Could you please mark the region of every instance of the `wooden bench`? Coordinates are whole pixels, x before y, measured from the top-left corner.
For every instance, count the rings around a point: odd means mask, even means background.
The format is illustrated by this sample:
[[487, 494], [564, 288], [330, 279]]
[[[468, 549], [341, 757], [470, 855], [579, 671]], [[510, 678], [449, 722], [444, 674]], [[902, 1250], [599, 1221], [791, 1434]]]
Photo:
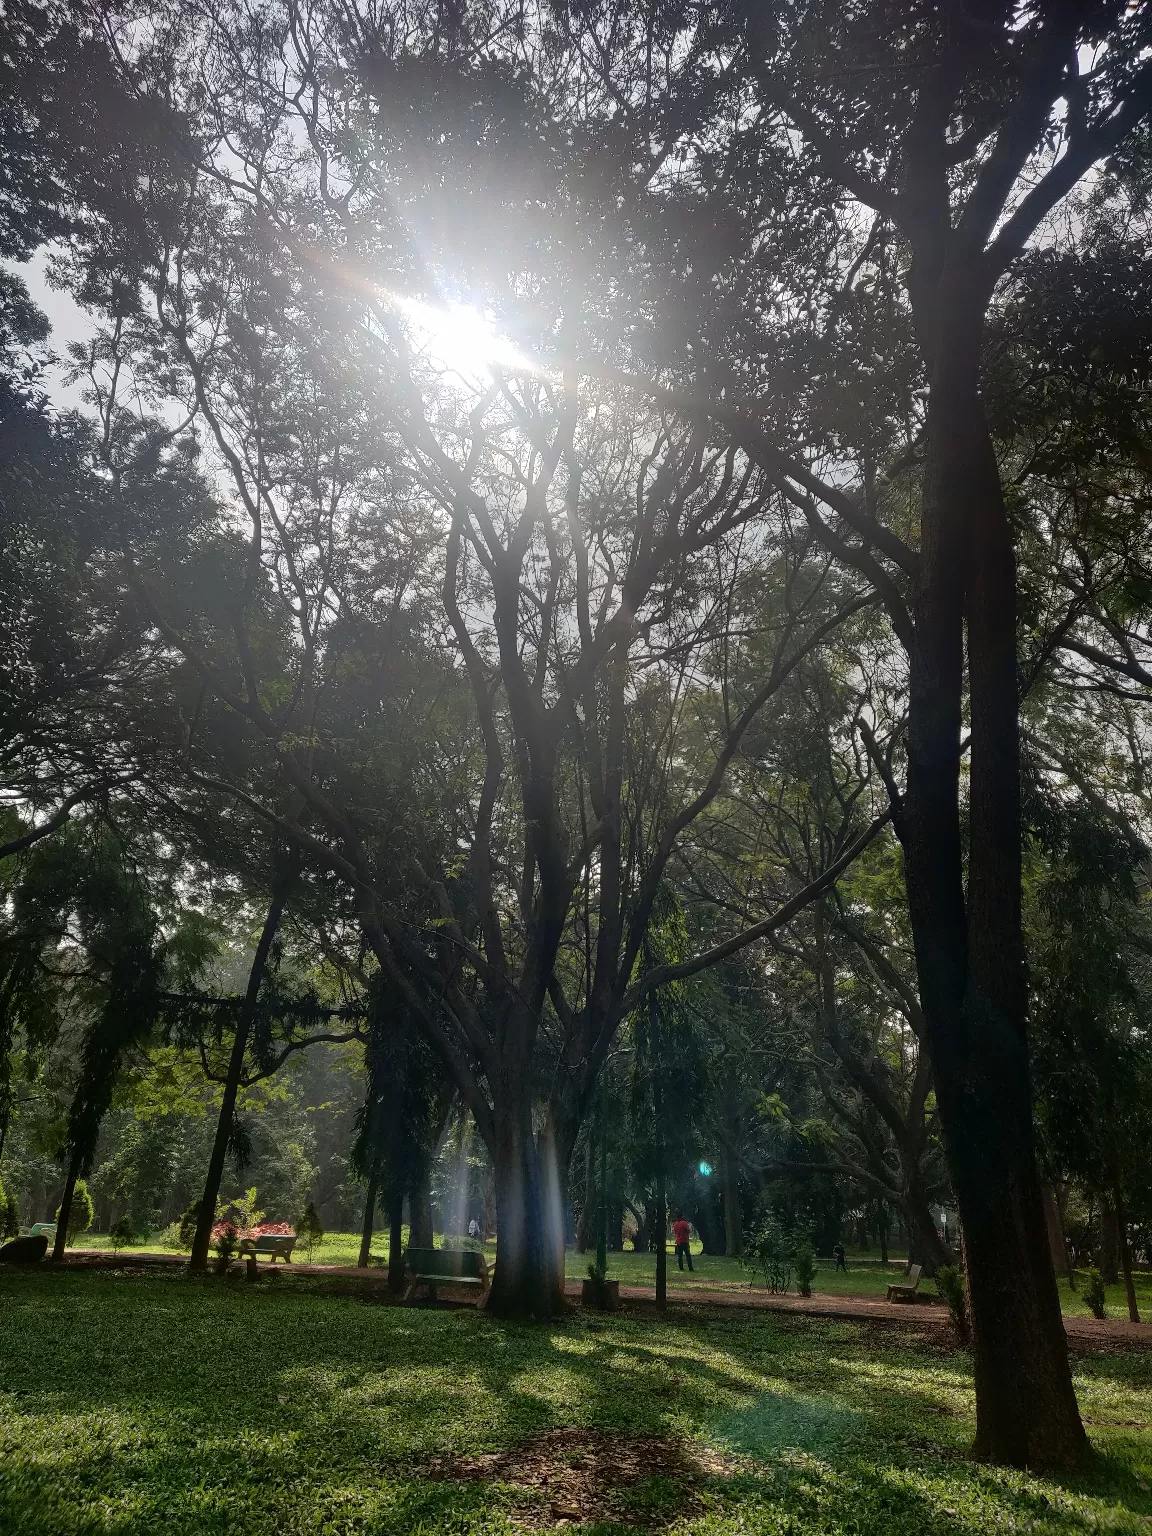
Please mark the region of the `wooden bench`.
[[910, 1267], [907, 1278], [909, 1283], [892, 1284], [887, 1287], [886, 1300], [890, 1302], [903, 1302], [913, 1300], [916, 1296], [919, 1282], [922, 1272], [922, 1265], [916, 1264]]
[[267, 1255], [273, 1264], [279, 1255], [288, 1263], [292, 1262], [292, 1252], [297, 1239], [296, 1234], [282, 1234], [280, 1235], [262, 1235], [256, 1238], [245, 1238], [241, 1240], [239, 1251], [241, 1256], [254, 1258], [263, 1254]]
[[408, 1302], [421, 1290], [427, 1290], [431, 1299], [436, 1300], [438, 1285], [469, 1288], [478, 1292], [478, 1305], [482, 1306], [487, 1298], [490, 1283], [488, 1267], [483, 1252], [457, 1249], [409, 1249], [405, 1255], [405, 1267], [409, 1282], [403, 1299]]

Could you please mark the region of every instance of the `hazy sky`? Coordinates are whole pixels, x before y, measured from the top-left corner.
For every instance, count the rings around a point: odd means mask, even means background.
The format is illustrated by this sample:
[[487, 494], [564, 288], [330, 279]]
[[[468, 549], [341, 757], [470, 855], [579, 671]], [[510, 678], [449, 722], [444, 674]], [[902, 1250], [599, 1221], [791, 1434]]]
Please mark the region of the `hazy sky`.
[[61, 405], [76, 406], [80, 404], [80, 390], [78, 386], [66, 386], [63, 381], [67, 360], [67, 346], [70, 342], [85, 341], [91, 336], [94, 327], [91, 317], [73, 301], [69, 294], [52, 289], [48, 284], [46, 274], [49, 258], [49, 248], [43, 248], [27, 264], [14, 264], [14, 268], [24, 280], [35, 303], [46, 313], [52, 326], [50, 342], [52, 349], [64, 362], [64, 366], [58, 364], [47, 373], [43, 382], [51, 398]]

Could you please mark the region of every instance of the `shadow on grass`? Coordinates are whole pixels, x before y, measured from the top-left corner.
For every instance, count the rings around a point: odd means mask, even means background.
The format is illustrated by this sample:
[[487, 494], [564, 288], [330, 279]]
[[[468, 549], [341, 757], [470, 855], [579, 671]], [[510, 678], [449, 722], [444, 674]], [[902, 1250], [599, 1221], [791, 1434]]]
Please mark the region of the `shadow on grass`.
[[[504, 1532], [517, 1498], [503, 1489], [426, 1480], [419, 1470], [431, 1457], [507, 1445], [559, 1424], [695, 1437], [725, 1444], [738, 1458], [734, 1476], [709, 1482], [715, 1504], [683, 1527], [716, 1536], [733, 1530], [806, 1536], [833, 1531], [899, 1536], [1006, 1531], [1146, 1530], [1152, 1502], [1145, 1479], [1152, 1441], [1124, 1400], [1152, 1384], [1147, 1358], [1110, 1356], [1079, 1362], [1078, 1373], [1103, 1425], [1103, 1451], [1076, 1477], [1042, 1479], [976, 1466], [965, 1458], [972, 1431], [968, 1357], [876, 1335], [851, 1323], [818, 1324], [775, 1314], [709, 1322], [582, 1318], [552, 1327], [516, 1326], [475, 1315], [374, 1308], [340, 1297], [237, 1288], [179, 1277], [122, 1278], [93, 1274], [4, 1277], [0, 1292], [0, 1527], [7, 1536], [54, 1536], [135, 1531], [345, 1533]], [[675, 1504], [668, 1490], [656, 1488], [641, 1516], [657, 1529]]]

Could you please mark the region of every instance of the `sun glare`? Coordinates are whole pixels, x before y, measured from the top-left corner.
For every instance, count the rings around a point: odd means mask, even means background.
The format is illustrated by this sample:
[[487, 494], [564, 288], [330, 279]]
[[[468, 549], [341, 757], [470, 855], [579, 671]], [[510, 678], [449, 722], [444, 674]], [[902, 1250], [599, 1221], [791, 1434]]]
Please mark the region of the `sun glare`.
[[429, 360], [470, 384], [490, 380], [494, 368], [538, 372], [538, 366], [507, 339], [499, 334], [481, 312], [472, 306], [451, 302], [442, 307], [390, 291], [389, 300], [408, 320], [412, 341]]

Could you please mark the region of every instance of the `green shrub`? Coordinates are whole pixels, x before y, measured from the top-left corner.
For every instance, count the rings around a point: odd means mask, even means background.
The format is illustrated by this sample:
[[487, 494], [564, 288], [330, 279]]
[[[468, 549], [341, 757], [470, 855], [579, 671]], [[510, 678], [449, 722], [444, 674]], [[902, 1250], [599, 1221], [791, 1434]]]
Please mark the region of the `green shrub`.
[[[78, 1179], [75, 1186], [69, 1216], [66, 1240], [68, 1246], [73, 1245], [77, 1236], [91, 1227], [94, 1219], [94, 1207], [85, 1179]], [[60, 1211], [58, 1207], [55, 1220], [59, 1221]]]
[[175, 1252], [183, 1252], [188, 1245], [184, 1243], [180, 1222], [173, 1222], [166, 1227], [160, 1236], [159, 1241], [165, 1249]]
[[129, 1217], [132, 1227], [135, 1241], [141, 1245], [145, 1245], [151, 1241], [155, 1222], [155, 1212], [132, 1212]]
[[226, 1274], [238, 1250], [239, 1236], [236, 1226], [229, 1221], [221, 1224], [215, 1229], [216, 1234], [214, 1246], [216, 1255], [216, 1269], [218, 1274]]
[[937, 1268], [934, 1278], [937, 1292], [948, 1305], [958, 1335], [962, 1342], [967, 1343], [969, 1335], [964, 1279], [958, 1267], [947, 1265], [942, 1265]]
[[756, 1234], [743, 1261], [746, 1267], [752, 1270], [753, 1284], [758, 1273], [763, 1276], [765, 1286], [773, 1293], [783, 1293], [787, 1291], [791, 1282], [793, 1265], [793, 1246], [774, 1223], [768, 1223]]
[[201, 1202], [197, 1200], [192, 1202], [180, 1217], [177, 1225], [180, 1247], [189, 1251], [193, 1245]]
[[313, 1203], [309, 1201], [296, 1225], [296, 1237], [306, 1246], [310, 1262], [314, 1246], [319, 1246], [323, 1241], [325, 1233]]
[[793, 1254], [793, 1266], [797, 1288], [800, 1296], [809, 1297], [812, 1291], [812, 1285], [817, 1269], [814, 1251], [809, 1243], [803, 1242], [796, 1247]]
[[230, 1218], [240, 1232], [247, 1232], [261, 1224], [265, 1219], [266, 1213], [257, 1208], [257, 1190], [255, 1186], [248, 1189], [243, 1196], [230, 1203]]
[[1106, 1318], [1106, 1294], [1104, 1282], [1100, 1270], [1095, 1268], [1090, 1271], [1083, 1295], [1085, 1303], [1094, 1317], [1101, 1319]]
[[20, 1224], [18, 1203], [14, 1192], [8, 1191], [5, 1198], [2, 1216], [3, 1230], [3, 1235], [6, 1240], [20, 1236]]
[[126, 1215], [120, 1218], [111, 1226], [109, 1234], [111, 1245], [115, 1251], [119, 1251], [130, 1245], [134, 1239], [134, 1235], [130, 1218]]

